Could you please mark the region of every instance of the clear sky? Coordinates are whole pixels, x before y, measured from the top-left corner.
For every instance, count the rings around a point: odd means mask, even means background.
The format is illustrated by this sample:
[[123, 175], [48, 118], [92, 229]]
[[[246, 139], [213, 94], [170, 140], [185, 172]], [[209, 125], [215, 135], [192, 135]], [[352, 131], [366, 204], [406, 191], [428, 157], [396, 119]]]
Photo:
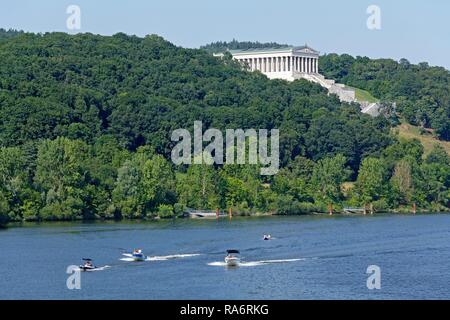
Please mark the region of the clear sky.
[[[66, 10], [69, 5], [78, 5], [81, 10], [81, 28], [78, 32], [89, 32], [108, 35], [120, 32], [142, 36], [155, 33], [180, 46], [195, 47], [214, 41], [235, 39], [267, 42], [271, 41], [296, 45], [307, 44], [323, 53], [335, 52], [369, 56], [374, 58], [383, 57], [398, 59], [403, 57], [415, 63], [424, 61], [450, 69], [450, 0], [444, 0], [271, 0], [110, 0], [0, 0], [0, 28], [13, 28], [36, 32], [57, 31], [71, 32], [66, 27], [67, 14]], [[377, 5], [381, 10], [381, 30], [368, 30], [366, 23], [368, 16], [366, 10], [369, 5]]]

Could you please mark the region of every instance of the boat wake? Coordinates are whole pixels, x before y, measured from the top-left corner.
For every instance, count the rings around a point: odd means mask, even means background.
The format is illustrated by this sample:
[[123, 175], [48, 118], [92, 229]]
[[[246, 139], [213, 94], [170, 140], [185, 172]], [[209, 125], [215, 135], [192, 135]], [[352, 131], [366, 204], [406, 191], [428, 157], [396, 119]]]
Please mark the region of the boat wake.
[[[262, 265], [278, 263], [285, 263], [299, 261], [303, 261], [307, 259], [305, 258], [300, 258], [296, 259], [289, 259], [269, 260], [253, 261], [245, 262], [241, 261], [238, 266], [247, 267], [260, 266]], [[224, 262], [212, 262], [207, 264], [210, 266], [218, 266], [223, 267], [228, 265]]]
[[84, 271], [88, 272], [101, 271], [105, 270], [111, 267], [112, 266], [106, 265], [105, 266], [99, 267], [97, 267], [93, 269], [86, 270], [79, 268], [78, 267], [77, 271], [81, 271], [85, 272]]
[[174, 259], [185, 258], [197, 256], [202, 255], [200, 254], [173, 254], [175, 255], [159, 256], [147, 257], [147, 260], [150, 261], [164, 261]]
[[[190, 257], [198, 256], [201, 254], [173, 254], [175, 255], [160, 256], [156, 256], [146, 257], [145, 261], [165, 261], [175, 259], [187, 258]], [[127, 261], [131, 262], [135, 261], [135, 260], [132, 255], [133, 254], [124, 253], [123, 255], [126, 257], [119, 259], [122, 261]]]

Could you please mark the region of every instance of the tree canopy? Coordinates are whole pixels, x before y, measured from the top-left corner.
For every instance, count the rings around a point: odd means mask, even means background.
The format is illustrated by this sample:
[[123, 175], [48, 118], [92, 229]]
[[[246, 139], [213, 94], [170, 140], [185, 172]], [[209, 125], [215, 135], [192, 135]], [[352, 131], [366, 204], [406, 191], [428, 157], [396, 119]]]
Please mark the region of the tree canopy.
[[399, 113], [411, 124], [434, 129], [438, 137], [446, 141], [450, 141], [450, 72], [442, 67], [433, 67], [424, 62], [417, 65], [411, 64], [407, 59], [402, 59], [398, 62], [391, 59], [371, 59], [359, 56], [355, 58], [347, 54], [339, 55], [333, 53], [320, 57], [319, 64], [319, 70], [327, 77], [348, 85], [369, 91], [375, 97], [386, 101], [395, 102]]
[[[359, 112], [359, 106], [340, 102], [336, 96], [329, 96], [324, 88], [304, 80], [289, 82], [269, 79], [257, 72], [247, 72], [230, 59], [218, 59], [205, 50], [180, 48], [153, 34], [142, 38], [119, 33], [112, 36], [54, 33], [38, 34], [18, 33], [5, 37], [0, 34], [0, 221], [113, 218], [170, 217], [180, 213], [186, 207], [209, 209], [233, 207], [237, 213], [268, 212], [283, 214], [319, 211], [331, 201], [343, 204], [347, 201], [362, 203], [368, 199], [376, 200], [384, 190], [395, 190], [385, 204], [392, 208], [409, 200], [439, 210], [448, 205], [449, 167], [448, 159], [438, 149], [423, 161], [422, 152], [415, 143], [397, 141], [390, 133], [390, 123], [383, 117], [373, 118]], [[276, 177], [260, 177], [256, 166], [175, 166], [169, 159], [174, 142], [169, 139], [173, 130], [183, 128], [193, 131], [193, 121], [202, 121], [205, 129], [280, 129], [281, 171]], [[346, 180], [364, 181], [372, 176], [376, 177], [375, 185], [365, 190], [360, 183], [354, 193], [344, 194], [339, 185]], [[440, 105], [445, 97], [440, 81], [428, 95]], [[366, 158], [379, 159], [386, 169], [380, 182], [380, 174]], [[409, 175], [411, 179], [410, 195], [397, 181]]]

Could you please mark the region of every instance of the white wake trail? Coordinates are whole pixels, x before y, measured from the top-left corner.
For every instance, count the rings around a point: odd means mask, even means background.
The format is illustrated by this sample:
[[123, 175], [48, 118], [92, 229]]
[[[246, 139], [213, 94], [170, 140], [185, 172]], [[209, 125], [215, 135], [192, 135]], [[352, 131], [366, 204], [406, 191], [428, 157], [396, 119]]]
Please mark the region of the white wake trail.
[[112, 266], [107, 265], [100, 267], [95, 267], [97, 268], [85, 270], [81, 268], [77, 268], [79, 269], [76, 271], [91, 272], [98, 271], [102, 271], [107, 269], [111, 267]]
[[[269, 260], [251, 261], [247, 262], [241, 261], [238, 266], [247, 267], [259, 266], [268, 264], [281, 263], [286, 263], [290, 262], [303, 261], [307, 259], [305, 258], [298, 258], [294, 259], [287, 259]], [[226, 266], [228, 265], [224, 262], [212, 262], [207, 264], [207, 265], [212, 266]]]
[[[160, 256], [156, 256], [146, 257], [145, 261], [165, 261], [175, 259], [185, 258], [198, 256], [202, 254], [174, 254], [172, 255]], [[123, 255], [127, 258], [122, 258], [119, 260], [130, 262], [135, 261], [132, 254], [127, 253], [123, 253]]]
[[146, 261], [164, 261], [172, 259], [186, 258], [191, 257], [198, 256], [201, 254], [173, 254], [175, 255], [159, 256], [147, 257]]

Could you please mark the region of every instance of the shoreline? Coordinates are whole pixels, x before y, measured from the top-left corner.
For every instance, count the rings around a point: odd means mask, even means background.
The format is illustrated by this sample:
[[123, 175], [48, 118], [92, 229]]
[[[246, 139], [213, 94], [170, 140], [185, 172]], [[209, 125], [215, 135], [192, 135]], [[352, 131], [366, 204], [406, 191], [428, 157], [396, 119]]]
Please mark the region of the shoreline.
[[71, 220], [55, 220], [33, 221], [21, 221], [11, 222], [6, 225], [0, 226], [0, 230], [5, 230], [11, 228], [20, 228], [43, 225], [72, 224], [78, 224], [115, 223], [133, 223], [137, 224], [165, 222], [186, 221], [195, 221], [197, 222], [206, 221], [210, 222], [215, 221], [222, 221], [227, 220], [231, 221], [235, 219], [241, 220], [246, 219], [250, 220], [258, 218], [292, 218], [321, 217], [325, 218], [348, 217], [376, 217], [399, 216], [412, 216], [445, 215], [449, 215], [450, 211], [440, 211], [436, 212], [428, 211], [421, 211], [416, 213], [416, 214], [405, 212], [388, 211], [390, 212], [380, 212], [373, 214], [352, 214], [334, 213], [332, 216], [327, 213], [314, 213], [291, 215], [262, 214], [242, 215], [234, 215], [230, 220], [228, 216], [217, 218], [206, 217], [204, 218], [179, 217], [169, 218], [152, 218], [120, 219], [93, 219], [85, 220], [81, 219]]

